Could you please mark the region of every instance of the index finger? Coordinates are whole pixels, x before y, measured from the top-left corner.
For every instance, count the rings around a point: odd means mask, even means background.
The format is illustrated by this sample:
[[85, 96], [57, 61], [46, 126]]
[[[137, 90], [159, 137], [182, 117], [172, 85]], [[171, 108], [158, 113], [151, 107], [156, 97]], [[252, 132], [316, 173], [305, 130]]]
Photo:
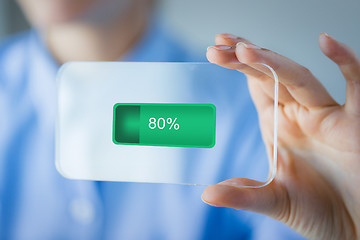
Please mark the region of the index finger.
[[300, 104], [308, 108], [313, 108], [337, 105], [336, 101], [333, 99], [324, 87], [313, 75], [308, 69], [287, 58], [269, 50], [241, 42], [236, 47], [236, 55], [239, 61], [248, 65], [266, 74], [270, 77], [272, 77], [272, 75], [267, 68], [255, 63], [264, 63], [273, 68], [279, 77], [279, 81], [284, 85], [295, 100]]

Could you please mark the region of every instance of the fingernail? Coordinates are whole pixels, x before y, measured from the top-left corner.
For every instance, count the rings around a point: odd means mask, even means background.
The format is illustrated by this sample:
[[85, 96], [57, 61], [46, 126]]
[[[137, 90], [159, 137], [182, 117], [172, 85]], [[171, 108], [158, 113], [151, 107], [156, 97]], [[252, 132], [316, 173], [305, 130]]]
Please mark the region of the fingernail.
[[239, 39], [239, 37], [232, 34], [230, 34], [226, 33], [226, 34], [221, 35], [225, 38], [232, 39]]
[[226, 181], [218, 183], [218, 184], [223, 185], [233, 186], [236, 187], [242, 187], [245, 185], [240, 184], [235, 181], [235, 182], [228, 180], [226, 180]]
[[208, 48], [213, 48], [219, 50], [229, 50], [233, 48], [232, 46], [228, 45], [216, 45], [208, 47], [207, 51], [208, 50], [210, 49]]
[[321, 32], [320, 36], [321, 35], [322, 35], [326, 37], [330, 38], [331, 36], [325, 32]]
[[236, 47], [240, 45], [244, 46], [245, 48], [252, 49], [261, 49], [261, 48], [253, 44], [241, 42], [238, 42], [236, 45]]
[[330, 36], [326, 33], [326, 32], [321, 32], [320, 35]]

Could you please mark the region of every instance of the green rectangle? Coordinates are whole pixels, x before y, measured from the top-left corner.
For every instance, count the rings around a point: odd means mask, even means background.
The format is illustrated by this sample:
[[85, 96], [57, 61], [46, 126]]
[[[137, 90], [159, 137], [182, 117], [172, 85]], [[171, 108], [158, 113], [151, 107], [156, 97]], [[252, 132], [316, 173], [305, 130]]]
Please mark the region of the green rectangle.
[[175, 104], [153, 103], [117, 103], [114, 106], [113, 139], [114, 144], [133, 145], [158, 146], [183, 147], [210, 148], [215, 145], [216, 123], [216, 107], [212, 104]]
[[140, 116], [140, 106], [136, 105], [117, 105], [115, 113], [114, 111], [116, 122], [116, 130], [114, 133], [114, 140], [119, 143], [123, 142], [132, 143], [139, 143], [139, 138]]

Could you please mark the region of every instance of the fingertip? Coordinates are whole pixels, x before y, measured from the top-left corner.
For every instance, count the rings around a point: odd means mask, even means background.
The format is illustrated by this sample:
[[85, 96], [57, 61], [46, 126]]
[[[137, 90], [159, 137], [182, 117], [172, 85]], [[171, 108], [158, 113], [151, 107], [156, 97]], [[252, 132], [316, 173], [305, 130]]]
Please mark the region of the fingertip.
[[324, 32], [322, 32], [319, 37], [319, 45], [323, 53], [329, 57], [333, 56], [332, 55], [336, 54], [336, 40], [333, 38], [328, 34]]
[[236, 62], [237, 62], [237, 58], [236, 58], [233, 45], [216, 45], [208, 47], [206, 55], [209, 62], [217, 64], [223, 66]]
[[237, 37], [236, 36], [231, 34], [225, 33], [220, 33], [215, 36], [215, 43], [217, 44], [232, 45], [236, 44], [237, 40], [236, 41]]
[[217, 193], [216, 195], [217, 187], [214, 185], [210, 185], [204, 190], [201, 196], [201, 198], [203, 202], [212, 206], [219, 207], [221, 207], [219, 203], [220, 202], [218, 198], [217, 200]]
[[236, 44], [236, 48], [235, 51], [237, 58], [240, 61], [238, 62], [247, 63], [249, 64], [254, 63], [261, 62], [261, 57], [259, 51], [261, 48], [255, 45], [243, 42], [240, 42]]
[[320, 34], [319, 39], [319, 46], [323, 53], [337, 64], [339, 65], [349, 63], [347, 62], [352, 62], [356, 61], [356, 56], [353, 50], [345, 44], [338, 41], [334, 38], [328, 34], [324, 32]]
[[211, 185], [206, 188], [203, 193], [201, 197], [204, 202], [212, 206], [221, 207], [234, 207], [235, 206], [229, 205], [228, 201], [235, 197], [231, 188], [234, 188], [230, 186], [221, 185], [217, 184], [215, 185]]
[[218, 33], [220, 34], [216, 34], [215, 37], [215, 41], [223, 39], [227, 34], [228, 36], [228, 33]]
[[216, 34], [215, 39], [220, 39], [218, 40], [223, 39], [238, 39], [239, 37], [229, 33], [219, 33], [221, 34]]
[[214, 185], [208, 186], [204, 191], [202, 195], [202, 200], [206, 203], [213, 206], [220, 207], [228, 207], [236, 209], [241, 210], [249, 209], [255, 201], [253, 200], [254, 194], [250, 193], [251, 189], [241, 188], [235, 186], [230, 184], [230, 185], [222, 183]]
[[216, 59], [217, 51], [213, 46], [209, 46], [207, 49], [206, 56], [209, 62], [214, 63], [216, 63]]
[[321, 36], [329, 37], [330, 35], [329, 34], [325, 32], [321, 32], [320, 35]]
[[236, 46], [241, 45], [247, 49], [259, 49], [257, 50], [261, 49], [260, 47], [254, 44], [249, 43], [245, 42], [238, 42], [236, 45]]
[[273, 184], [264, 187], [256, 188], [243, 187], [246, 186], [258, 186], [259, 182], [253, 180], [237, 178], [238, 179], [230, 179], [215, 185], [208, 186], [204, 191], [201, 197], [204, 202], [210, 205], [218, 207], [227, 207], [239, 210], [247, 210], [267, 215], [276, 218], [283, 207], [287, 207], [287, 203], [282, 200], [286, 199], [284, 192]]
[[215, 40], [216, 44], [229, 45], [234, 45], [239, 42], [244, 42], [251, 43], [248, 40], [238, 36], [228, 33], [221, 33], [216, 35]]
[[321, 49], [324, 54], [331, 58], [335, 57], [340, 54], [343, 53], [345, 46], [345, 45], [341, 43], [328, 34], [324, 32], [322, 32], [319, 37], [319, 45]]
[[328, 39], [332, 38], [329, 34], [325, 32], [321, 32], [319, 36], [319, 39]]

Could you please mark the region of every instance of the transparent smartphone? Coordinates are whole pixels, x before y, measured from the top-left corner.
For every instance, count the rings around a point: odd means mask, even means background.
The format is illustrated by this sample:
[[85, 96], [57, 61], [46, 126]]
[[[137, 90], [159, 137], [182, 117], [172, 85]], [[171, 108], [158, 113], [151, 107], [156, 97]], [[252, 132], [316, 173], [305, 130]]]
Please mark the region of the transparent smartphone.
[[58, 102], [56, 132], [56, 165], [59, 172], [65, 177], [74, 179], [110, 181], [143, 182], [209, 185], [231, 178], [248, 178], [261, 181], [256, 187], [269, 183], [276, 174], [276, 142], [272, 153], [267, 153], [262, 139], [257, 114], [249, 93], [245, 76], [237, 71], [222, 68], [211, 63], [150, 63], [128, 62], [72, 62], [64, 65], [58, 72]]

